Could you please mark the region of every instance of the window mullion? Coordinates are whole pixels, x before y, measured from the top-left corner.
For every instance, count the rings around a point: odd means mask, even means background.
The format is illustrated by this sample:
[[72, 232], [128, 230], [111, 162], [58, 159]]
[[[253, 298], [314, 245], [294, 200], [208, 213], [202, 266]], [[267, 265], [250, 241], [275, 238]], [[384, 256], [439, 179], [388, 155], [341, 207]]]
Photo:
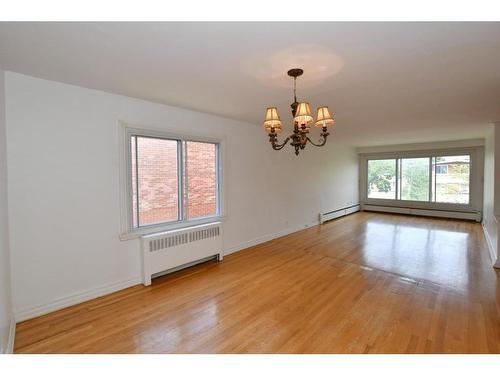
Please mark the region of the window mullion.
[[432, 157], [429, 157], [428, 160], [428, 169], [429, 177], [428, 194], [429, 194], [428, 198], [428, 202], [432, 202], [432, 189], [433, 183], [432, 164]]
[[399, 173], [400, 175], [399, 160], [401, 159], [395, 159], [396, 167], [396, 171], [395, 175], [396, 179], [396, 184], [395, 188], [396, 188], [395, 196], [395, 200], [399, 200], [400, 195], [399, 191], [400, 179]]
[[183, 147], [184, 145], [182, 140], [177, 140], [177, 156], [178, 164], [177, 162], [178, 176], [178, 220], [183, 222], [184, 218], [184, 149]]
[[215, 145], [215, 193], [216, 215], [220, 215], [220, 201], [219, 196], [220, 186], [219, 182], [220, 174], [219, 165], [220, 167], [219, 160], [219, 154], [220, 150], [218, 145]]
[[135, 174], [136, 182], [135, 180], [136, 186], [136, 219], [137, 227], [141, 226], [140, 225], [140, 220], [139, 222], [140, 216], [139, 209], [140, 205], [139, 201], [140, 197], [139, 190], [139, 172], [138, 164], [139, 160], [138, 155], [138, 138], [139, 137], [135, 136], [135, 170], [136, 168]]
[[432, 197], [431, 202], [436, 202], [437, 189], [437, 177], [436, 170], [437, 158], [438, 157], [435, 156], [431, 157], [431, 161], [432, 167], [431, 167], [432, 191]]
[[187, 154], [188, 156], [187, 149], [187, 142], [185, 139], [183, 142], [182, 140], [183, 148], [183, 174], [184, 172], [183, 179], [183, 200], [184, 204], [183, 209], [183, 220], [188, 220], [188, 207], [189, 203], [188, 200], [189, 198], [188, 193], [189, 183], [187, 173], [187, 167], [188, 159]]

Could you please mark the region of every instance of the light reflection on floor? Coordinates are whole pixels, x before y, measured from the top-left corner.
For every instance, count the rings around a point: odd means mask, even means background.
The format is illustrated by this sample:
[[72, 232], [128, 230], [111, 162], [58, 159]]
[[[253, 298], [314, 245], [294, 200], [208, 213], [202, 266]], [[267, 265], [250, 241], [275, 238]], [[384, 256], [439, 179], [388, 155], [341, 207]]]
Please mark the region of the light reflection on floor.
[[409, 277], [416, 278], [447, 285], [462, 289], [468, 285], [468, 275], [467, 258], [469, 249], [468, 245], [469, 233], [434, 227], [421, 228], [417, 226], [401, 225], [396, 223], [369, 221], [366, 225], [366, 235], [363, 240], [361, 249], [363, 262], [368, 266]]
[[212, 298], [208, 298], [204, 303], [200, 304], [192, 314], [180, 316], [176, 315], [170, 316], [166, 314], [163, 319], [157, 319], [163, 326], [168, 328], [163, 332], [160, 333], [157, 325], [151, 326], [149, 324], [147, 329], [139, 331], [136, 337], [139, 346], [152, 348], [160, 342], [164, 345], [168, 344], [172, 350], [189, 340], [194, 338], [200, 334], [216, 326], [219, 320], [218, 307], [217, 301]]

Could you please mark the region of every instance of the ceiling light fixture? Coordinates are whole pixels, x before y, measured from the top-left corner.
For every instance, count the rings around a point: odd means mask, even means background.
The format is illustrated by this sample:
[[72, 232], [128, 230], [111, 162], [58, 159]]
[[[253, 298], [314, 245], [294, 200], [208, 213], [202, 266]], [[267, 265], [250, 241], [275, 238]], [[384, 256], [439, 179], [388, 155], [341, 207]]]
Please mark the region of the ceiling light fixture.
[[280, 150], [289, 142], [295, 149], [295, 154], [298, 155], [300, 150], [304, 149], [308, 142], [315, 146], [320, 147], [325, 145], [328, 135], [327, 127], [332, 125], [336, 122], [326, 106], [318, 107], [316, 121], [314, 122], [316, 127], [321, 127], [322, 131], [320, 135], [320, 139], [318, 143], [312, 142], [308, 135], [313, 120], [309, 103], [305, 102], [297, 102], [296, 91], [296, 79], [303, 74], [303, 70], [299, 68], [295, 68], [288, 71], [288, 75], [294, 79], [294, 101], [291, 105], [292, 111], [294, 128], [293, 133], [289, 136], [280, 144], [276, 135], [282, 131], [282, 124], [276, 107], [268, 107], [266, 111], [266, 116], [263, 124], [265, 129], [269, 135], [269, 140], [273, 149]]

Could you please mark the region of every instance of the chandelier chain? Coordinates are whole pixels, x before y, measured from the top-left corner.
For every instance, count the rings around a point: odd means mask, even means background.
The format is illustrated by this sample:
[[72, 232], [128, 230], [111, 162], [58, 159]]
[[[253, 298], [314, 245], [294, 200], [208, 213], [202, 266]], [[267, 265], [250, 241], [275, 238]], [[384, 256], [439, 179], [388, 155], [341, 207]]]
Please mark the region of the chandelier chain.
[[297, 102], [296, 91], [296, 83], [297, 77], [294, 77], [294, 103]]

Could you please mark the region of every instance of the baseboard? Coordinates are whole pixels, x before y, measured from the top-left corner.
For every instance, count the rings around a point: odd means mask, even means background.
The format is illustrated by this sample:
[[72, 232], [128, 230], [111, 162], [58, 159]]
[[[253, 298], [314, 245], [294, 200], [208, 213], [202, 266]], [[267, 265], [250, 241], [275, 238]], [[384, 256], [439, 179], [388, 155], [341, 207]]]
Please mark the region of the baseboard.
[[10, 322], [10, 327], [9, 334], [6, 351], [5, 354], [13, 354], [14, 352], [14, 348], [16, 329], [16, 321], [14, 315], [12, 311]]
[[488, 252], [490, 253], [491, 263], [492, 263], [494, 267], [500, 267], [497, 263], [497, 256], [495, 253], [495, 246], [494, 248], [493, 243], [491, 240], [490, 234], [488, 233], [488, 229], [486, 229], [486, 227], [482, 222], [481, 225], [483, 228], [484, 237], [486, 240], [486, 244], [488, 247]]
[[133, 278], [113, 283], [89, 290], [58, 299], [43, 305], [36, 306], [21, 310], [15, 312], [15, 321], [20, 322], [40, 316], [74, 305], [90, 300], [136, 285], [141, 284], [141, 277], [138, 276]]
[[224, 250], [224, 255], [228, 255], [245, 249], [254, 246], [270, 241], [277, 238], [285, 236], [298, 231], [306, 229], [313, 226], [319, 225], [319, 221], [317, 220], [312, 222], [290, 228], [287, 228], [281, 231], [269, 234], [238, 244], [239, 245], [230, 246]]

